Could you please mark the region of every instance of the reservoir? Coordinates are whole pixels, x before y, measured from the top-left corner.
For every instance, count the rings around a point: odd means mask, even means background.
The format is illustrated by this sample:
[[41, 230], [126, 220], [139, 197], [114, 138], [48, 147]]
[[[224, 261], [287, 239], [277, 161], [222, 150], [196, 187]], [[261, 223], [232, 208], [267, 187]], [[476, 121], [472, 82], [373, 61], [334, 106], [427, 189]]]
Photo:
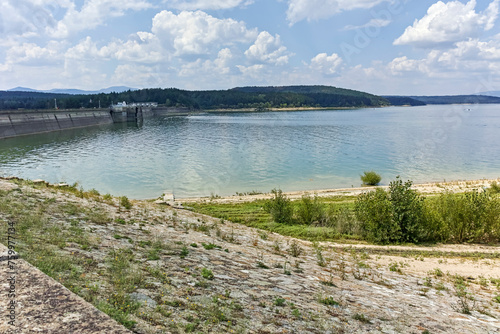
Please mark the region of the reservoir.
[[96, 189], [102, 194], [123, 195], [136, 199], [155, 198], [166, 192], [174, 193], [176, 197], [223, 195], [254, 191], [268, 192], [275, 187], [286, 191], [352, 187], [360, 186], [360, 174], [367, 170], [374, 170], [383, 176], [382, 184], [387, 184], [398, 175], [415, 183], [446, 180], [492, 178], [500, 177], [500, 105], [431, 105], [419, 107], [402, 107], [282, 112], [228, 113], [200, 113], [187, 116], [166, 116], [145, 118], [143, 124], [114, 124], [0, 140], [0, 175], [67, 183], [78, 182], [85, 190]]

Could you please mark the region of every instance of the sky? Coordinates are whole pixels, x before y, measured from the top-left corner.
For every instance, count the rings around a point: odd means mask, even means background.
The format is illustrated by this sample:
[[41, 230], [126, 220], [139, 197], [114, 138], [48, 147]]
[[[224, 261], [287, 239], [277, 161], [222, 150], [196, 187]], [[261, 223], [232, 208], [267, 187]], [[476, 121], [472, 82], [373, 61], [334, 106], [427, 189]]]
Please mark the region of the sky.
[[440, 1], [426, 0], [118, 0], [1, 0], [0, 5], [0, 91], [20, 86], [38, 89], [70, 88], [93, 90], [114, 86], [126, 86], [136, 88], [177, 88], [193, 90], [226, 89], [243, 86], [326, 85], [359, 90], [381, 95], [428, 95], [469, 94], [500, 89], [500, 23], [498, 19], [500, 0]]

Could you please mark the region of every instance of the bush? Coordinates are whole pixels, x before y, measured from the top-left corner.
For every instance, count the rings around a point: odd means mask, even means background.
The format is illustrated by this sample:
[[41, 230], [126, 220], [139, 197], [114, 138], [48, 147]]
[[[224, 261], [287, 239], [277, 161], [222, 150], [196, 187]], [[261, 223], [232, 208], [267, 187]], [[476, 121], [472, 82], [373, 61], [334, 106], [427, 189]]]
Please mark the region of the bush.
[[378, 243], [405, 242], [418, 242], [424, 239], [425, 214], [423, 198], [411, 189], [412, 182], [408, 181], [403, 184], [402, 180], [398, 178], [390, 184], [389, 191], [387, 192], [379, 188], [374, 191], [359, 195], [356, 201], [355, 206], [356, 217], [361, 221], [365, 236], [367, 240]]
[[417, 242], [423, 240], [423, 231], [425, 220], [424, 199], [415, 191], [411, 189], [412, 181], [408, 181], [403, 184], [402, 180], [398, 176], [396, 180], [390, 183], [389, 191], [390, 195], [390, 200], [392, 204], [393, 220], [399, 226], [401, 233], [401, 242]]
[[320, 224], [324, 222], [325, 218], [325, 208], [323, 204], [319, 200], [317, 196], [315, 196], [312, 198], [308, 195], [304, 195], [299, 203], [296, 213], [298, 221], [303, 224], [311, 224], [315, 222]]
[[500, 185], [495, 181], [494, 181], [490, 184], [490, 188], [489, 189], [492, 194], [496, 194], [500, 193]]
[[120, 196], [120, 205], [124, 207], [124, 208], [128, 210], [131, 209], [132, 205], [128, 198], [126, 196], [122, 196], [121, 198]]
[[274, 222], [279, 223], [288, 224], [292, 223], [293, 213], [293, 208], [290, 201], [283, 193], [281, 189], [274, 189], [270, 192], [275, 196], [273, 198], [265, 202], [264, 207], [265, 211], [271, 214]]
[[429, 206], [429, 210], [433, 213], [436, 225], [440, 227], [443, 237], [447, 240], [455, 242], [484, 242], [497, 241], [500, 236], [500, 204], [499, 200], [493, 197], [487, 192], [480, 192], [476, 190], [461, 194], [443, 193]]
[[366, 171], [363, 173], [365, 174], [360, 176], [361, 180], [363, 183], [363, 185], [368, 185], [372, 186], [377, 185], [379, 184], [382, 178], [380, 175], [373, 171]]
[[355, 211], [357, 219], [361, 221], [364, 236], [368, 241], [378, 243], [385, 243], [396, 242], [400, 240], [400, 227], [392, 220], [392, 205], [387, 192], [380, 188], [378, 188], [374, 191], [361, 194], [357, 197], [355, 205]]

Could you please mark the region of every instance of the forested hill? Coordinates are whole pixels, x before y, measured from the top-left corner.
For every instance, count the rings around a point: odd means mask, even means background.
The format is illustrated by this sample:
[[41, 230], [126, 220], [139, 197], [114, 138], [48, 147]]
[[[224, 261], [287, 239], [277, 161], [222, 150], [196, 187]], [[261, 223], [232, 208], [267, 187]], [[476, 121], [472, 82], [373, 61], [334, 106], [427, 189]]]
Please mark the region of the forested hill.
[[371, 94], [359, 91], [328, 86], [322, 86], [318, 85], [310, 86], [275, 86], [261, 87], [257, 86], [247, 87], [236, 87], [231, 90], [249, 93], [274, 94], [278, 93], [285, 94], [297, 94], [311, 99], [325, 106], [329, 104], [338, 104], [338, 106], [360, 103], [364, 106], [385, 106], [391, 104], [385, 98]]
[[207, 91], [190, 91], [173, 88], [163, 89], [152, 89], [130, 90], [118, 93], [77, 95], [57, 94], [51, 94], [36, 92], [0, 92], [0, 110], [19, 109], [46, 109], [53, 108], [56, 99], [59, 108], [93, 108], [99, 106], [106, 107], [114, 103], [124, 101], [128, 103], [137, 102], [157, 102], [161, 105], [168, 106], [186, 107], [195, 110], [234, 109], [253, 108], [259, 110], [264, 110], [270, 108], [288, 108], [311, 107], [336, 108], [371, 107], [386, 106], [390, 104], [385, 98], [357, 91], [326, 86], [288, 86], [286, 87], [240, 87], [227, 90]]

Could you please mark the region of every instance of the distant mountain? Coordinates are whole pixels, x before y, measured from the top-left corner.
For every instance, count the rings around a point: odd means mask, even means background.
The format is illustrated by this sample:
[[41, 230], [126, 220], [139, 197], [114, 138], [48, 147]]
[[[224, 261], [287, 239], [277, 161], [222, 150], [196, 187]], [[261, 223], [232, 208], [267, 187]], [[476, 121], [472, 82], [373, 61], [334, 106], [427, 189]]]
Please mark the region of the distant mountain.
[[491, 96], [500, 97], [500, 91], [488, 91], [484, 92], [473, 94], [474, 95], [478, 95]]
[[114, 86], [95, 91], [90, 91], [75, 89], [61, 89], [41, 90], [37, 90], [29, 88], [23, 87], [18, 87], [10, 89], [7, 91], [16, 92], [32, 92], [47, 93], [59, 94], [82, 95], [93, 95], [102, 93], [107, 94], [114, 92], [119, 93], [124, 92], [130, 90], [137, 90], [136, 88], [132, 88], [124, 86]]
[[29, 88], [23, 87], [17, 87], [13, 88], [6, 91], [15, 92], [37, 92], [37, 90]]
[[500, 97], [479, 95], [457, 95], [455, 96], [409, 96], [409, 98], [417, 100], [422, 102], [426, 104], [500, 104]]

